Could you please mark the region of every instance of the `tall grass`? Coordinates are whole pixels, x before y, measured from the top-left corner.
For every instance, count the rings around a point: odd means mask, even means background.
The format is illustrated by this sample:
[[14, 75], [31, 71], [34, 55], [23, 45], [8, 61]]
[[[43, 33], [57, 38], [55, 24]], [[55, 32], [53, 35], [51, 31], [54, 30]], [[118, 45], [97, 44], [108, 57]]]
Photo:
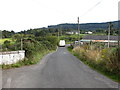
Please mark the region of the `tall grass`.
[[120, 82], [120, 61], [118, 57], [119, 57], [118, 52], [119, 49], [120, 51], [120, 48], [108, 48], [100, 49], [96, 49], [96, 46], [92, 45], [94, 46], [87, 45], [83, 45], [85, 46], [76, 47], [72, 50], [75, 56], [76, 56], [86, 64], [87, 64], [91, 67], [95, 69], [109, 77], [116, 81]]

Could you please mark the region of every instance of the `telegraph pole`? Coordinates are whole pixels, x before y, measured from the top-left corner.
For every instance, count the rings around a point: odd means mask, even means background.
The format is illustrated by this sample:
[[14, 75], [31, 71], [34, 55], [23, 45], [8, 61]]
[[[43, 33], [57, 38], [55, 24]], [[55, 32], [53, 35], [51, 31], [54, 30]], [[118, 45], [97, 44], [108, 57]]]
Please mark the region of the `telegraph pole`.
[[58, 41], [59, 39], [59, 27], [58, 29]]
[[[118, 27], [118, 42], [117, 43], [119, 49], [120, 47], [120, 29]], [[119, 53], [120, 55], [120, 50], [118, 50], [118, 56], [120, 56]]]
[[62, 35], [62, 26], [60, 25], [61, 37]]
[[79, 23], [79, 16], [78, 19], [78, 43], [80, 47], [80, 31], [79, 28], [80, 30]]
[[23, 46], [22, 37], [21, 40], [21, 50], [23, 50]]
[[108, 49], [110, 46], [110, 34], [111, 26], [111, 22], [109, 23], [108, 34]]

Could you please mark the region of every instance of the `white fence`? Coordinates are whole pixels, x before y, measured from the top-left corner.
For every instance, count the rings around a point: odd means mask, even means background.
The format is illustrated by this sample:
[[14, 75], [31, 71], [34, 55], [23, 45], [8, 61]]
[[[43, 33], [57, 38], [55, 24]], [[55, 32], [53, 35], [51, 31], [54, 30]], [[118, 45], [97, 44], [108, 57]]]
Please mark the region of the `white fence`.
[[19, 60], [23, 60], [25, 57], [25, 51], [23, 50], [19, 50], [21, 51], [14, 51], [4, 52], [0, 52], [0, 65], [3, 64], [8, 65], [9, 64], [13, 64], [19, 61]]

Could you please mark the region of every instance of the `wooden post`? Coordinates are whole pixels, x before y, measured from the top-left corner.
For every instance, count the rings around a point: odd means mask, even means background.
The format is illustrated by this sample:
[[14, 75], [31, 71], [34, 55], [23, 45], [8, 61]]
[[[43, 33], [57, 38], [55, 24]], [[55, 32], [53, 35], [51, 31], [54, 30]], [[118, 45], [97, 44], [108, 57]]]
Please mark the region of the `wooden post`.
[[80, 47], [80, 35], [79, 24], [79, 16], [78, 19], [78, 43]]
[[108, 49], [110, 46], [110, 33], [111, 25], [111, 21], [109, 24], [108, 35]]
[[23, 46], [22, 37], [21, 40], [21, 50], [23, 50]]

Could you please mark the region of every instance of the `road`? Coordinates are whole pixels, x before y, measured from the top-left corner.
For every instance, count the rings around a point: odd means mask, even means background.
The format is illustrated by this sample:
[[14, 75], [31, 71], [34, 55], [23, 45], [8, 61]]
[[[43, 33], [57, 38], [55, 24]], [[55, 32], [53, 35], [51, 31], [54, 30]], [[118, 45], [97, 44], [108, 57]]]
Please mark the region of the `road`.
[[2, 76], [3, 82], [2, 87], [5, 88], [117, 88], [118, 86], [119, 85], [115, 82], [114, 82], [106, 77], [89, 68], [89, 67], [85, 65], [79, 60], [76, 57], [69, 53], [65, 47], [60, 47], [56, 52], [46, 55], [38, 64], [29, 66], [25, 66], [20, 68], [11, 69], [7, 70], [3, 70], [3, 78]]

